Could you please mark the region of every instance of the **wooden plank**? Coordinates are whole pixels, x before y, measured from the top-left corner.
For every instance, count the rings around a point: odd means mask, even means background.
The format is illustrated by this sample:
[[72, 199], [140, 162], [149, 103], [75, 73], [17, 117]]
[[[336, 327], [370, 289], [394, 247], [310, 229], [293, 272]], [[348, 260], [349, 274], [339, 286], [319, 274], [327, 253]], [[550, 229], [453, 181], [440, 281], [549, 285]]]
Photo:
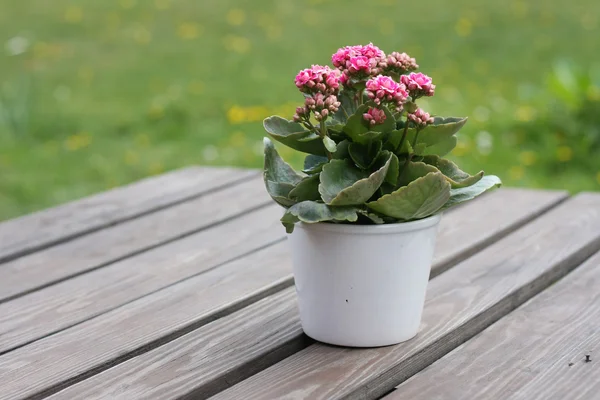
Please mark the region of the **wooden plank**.
[[85, 322], [0, 356], [0, 399], [16, 399], [34, 396], [41, 398], [71, 384], [172, 340], [210, 322], [291, 285], [291, 270], [288, 258], [287, 243], [283, 241], [274, 245], [208, 271], [139, 299]]
[[292, 399], [331, 399], [335, 398], [368, 399], [379, 397], [478, 333], [567, 273], [600, 248], [600, 195], [584, 194], [564, 203], [543, 216], [430, 281], [421, 330], [417, 337], [400, 345], [370, 349], [352, 349], [314, 344], [256, 375], [217, 395], [214, 399], [236, 399], [240, 398], [267, 399], [281, 398]]
[[[134, 358], [57, 394], [57, 398], [70, 399], [94, 399], [120, 397], [131, 399], [154, 398], [174, 398], [185, 395], [195, 398], [205, 398], [271, 365], [305, 346], [310, 342], [302, 333], [295, 304], [294, 288], [290, 288], [227, 317], [218, 320], [154, 350]], [[489, 213], [487, 207], [473, 207], [469, 205], [446, 215], [442, 219], [436, 256], [435, 267], [449, 259], [460, 259], [459, 254], [471, 255], [469, 244], [478, 246], [482, 238], [475, 233], [494, 238], [497, 229], [502, 229], [507, 221], [520, 221], [524, 218], [523, 209], [502, 207], [496, 216], [502, 219], [502, 224], [497, 224], [494, 219], [485, 218]], [[514, 203], [531, 205], [527, 211], [533, 215], [562, 198], [561, 194], [534, 191], [518, 192], [518, 196], [527, 196], [531, 199], [527, 202], [510, 195], [511, 191], [498, 191], [475, 201], [492, 205], [505, 203], [508, 198], [512, 198]], [[458, 234], [462, 239], [460, 246], [451, 247], [446, 244]], [[447, 226], [460, 223], [461, 229], [456, 232]], [[272, 255], [265, 253], [265, 260]]]
[[[460, 398], [475, 399], [523, 399], [532, 400], [561, 399], [580, 400], [596, 398], [600, 392], [600, 293], [600, 253], [598, 253], [558, 283], [549, 288], [466, 343], [398, 387], [386, 400], [395, 400], [415, 398], [436, 399]], [[586, 354], [591, 356], [591, 362], [585, 362]]]
[[149, 178], [118, 188], [53, 208], [4, 222], [0, 224], [0, 263], [4, 262], [73, 238], [168, 206], [184, 200], [190, 199], [208, 191], [257, 175], [258, 171], [223, 168], [210, 168], [190, 167], [159, 176]]
[[1, 266], [2, 276], [0, 283], [0, 303], [77, 275], [96, 269], [190, 234], [249, 211], [268, 204], [271, 200], [265, 190], [261, 177], [253, 177], [248, 180], [175, 205], [72, 240], [13, 260]]
[[273, 204], [266, 207], [163, 246], [32, 293], [0, 305], [0, 354], [99, 315], [148, 294], [194, 275], [207, 271], [223, 263], [283, 239], [283, 231], [278, 219], [282, 212], [279, 206]]

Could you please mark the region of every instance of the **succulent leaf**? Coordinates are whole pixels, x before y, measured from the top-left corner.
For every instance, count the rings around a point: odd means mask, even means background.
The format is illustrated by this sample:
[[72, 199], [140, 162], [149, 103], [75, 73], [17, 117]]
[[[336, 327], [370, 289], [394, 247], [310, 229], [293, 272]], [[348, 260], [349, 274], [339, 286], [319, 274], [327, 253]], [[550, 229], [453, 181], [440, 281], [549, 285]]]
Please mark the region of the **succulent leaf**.
[[384, 181], [392, 159], [390, 156], [386, 163], [376, 171], [369, 175], [368, 173], [359, 169], [349, 160], [333, 160], [323, 167], [320, 177], [321, 182], [319, 186], [319, 191], [324, 202], [329, 205], [345, 206], [348, 205], [359, 205], [364, 203], [370, 199]]
[[328, 221], [346, 221], [353, 222], [358, 220], [357, 207], [332, 207], [322, 203], [313, 201], [303, 201], [295, 204], [286, 210], [285, 214], [281, 219], [282, 224], [285, 226], [287, 233], [292, 233], [294, 228], [294, 224], [298, 222], [313, 223]]
[[469, 186], [474, 184], [481, 180], [484, 174], [483, 170], [473, 176], [459, 169], [459, 167], [451, 161], [434, 155], [424, 156], [423, 162], [430, 165], [434, 166], [444, 174], [451, 185], [452, 188], [460, 188]]
[[482, 178], [476, 183], [470, 186], [451, 190], [449, 199], [442, 209], [445, 210], [464, 202], [471, 200], [487, 191], [501, 186], [501, 181], [497, 176], [487, 175]]
[[313, 132], [307, 130], [300, 124], [283, 118], [278, 116], [273, 116], [265, 119], [263, 123], [265, 130], [269, 133], [272, 138], [289, 147], [299, 151], [312, 154], [326, 156], [325, 147], [320, 137]]
[[425, 176], [418, 178], [407, 185], [397, 190], [390, 194], [383, 196], [376, 201], [367, 203], [368, 207], [377, 212], [384, 215], [406, 221], [424, 218], [432, 215], [443, 207], [450, 197], [450, 185], [441, 172], [431, 172]]
[[371, 167], [377, 160], [377, 158], [382, 148], [382, 142], [378, 139], [367, 144], [363, 144], [352, 142], [348, 148], [349, 154], [352, 159], [356, 164], [358, 166], [363, 169], [367, 169]]
[[313, 174], [306, 177], [295, 186], [289, 193], [287, 197], [297, 202], [305, 201], [310, 200], [316, 201], [321, 199], [321, 197], [318, 189], [319, 183], [319, 174]]

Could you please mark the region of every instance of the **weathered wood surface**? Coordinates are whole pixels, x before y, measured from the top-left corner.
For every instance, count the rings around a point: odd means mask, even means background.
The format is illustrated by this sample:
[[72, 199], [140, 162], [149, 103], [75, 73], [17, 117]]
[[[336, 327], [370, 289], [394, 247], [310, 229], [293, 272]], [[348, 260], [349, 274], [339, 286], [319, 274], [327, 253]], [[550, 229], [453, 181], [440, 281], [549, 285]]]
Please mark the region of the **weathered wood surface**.
[[275, 203], [263, 208], [176, 241], [102, 268], [4, 303], [0, 304], [0, 354], [104, 313], [136, 299], [182, 280], [209, 270], [225, 262], [252, 252], [282, 239], [284, 233], [278, 220], [281, 215], [281, 209]]
[[265, 190], [261, 177], [252, 177], [242, 182], [140, 217], [80, 237], [16, 259], [1, 265], [0, 294], [0, 302], [7, 300], [65, 279], [106, 265], [208, 227], [272, 202]]
[[[562, 280], [435, 363], [399, 386], [386, 400], [394, 400], [423, 398], [428, 400], [467, 399], [503, 400], [507, 399], [538, 400], [564, 399], [583, 400], [598, 398], [600, 394], [600, 289], [600, 252]], [[586, 355], [591, 355], [591, 362], [586, 362]]]
[[[147, 353], [139, 356], [71, 387], [55, 395], [56, 399], [90, 399], [113, 398], [133, 399], [156, 398], [173, 398], [188, 395], [192, 398], [204, 398], [232, 385], [305, 346], [308, 342], [301, 329], [293, 295], [293, 287], [279, 294], [212, 323]], [[472, 254], [471, 247], [480, 246], [483, 238], [497, 238], [497, 233], [504, 230], [507, 225], [513, 226], [526, 218], [523, 208], [495, 207], [513, 198], [503, 190], [478, 199], [473, 203], [483, 203], [473, 208], [463, 207], [444, 216], [442, 220], [434, 264], [436, 269], [448, 260], [461, 260]], [[563, 198], [561, 193], [518, 191], [518, 196], [529, 200], [517, 200], [515, 195], [513, 202], [522, 205], [532, 217]], [[491, 218], [487, 204], [494, 210], [495, 218]], [[450, 228], [457, 225], [461, 227], [457, 230]], [[455, 240], [458, 235], [460, 243]]]
[[[48, 287], [0, 305], [0, 354], [96, 316], [149, 293], [250, 251], [286, 237], [278, 221], [281, 211], [273, 204], [268, 209], [256, 211], [152, 250]], [[490, 194], [472, 203], [472, 207], [458, 209], [445, 215], [441, 224], [437, 251], [434, 260], [434, 272], [440, 267], [445, 268], [450, 260], [471, 255], [474, 248], [478, 249], [496, 239], [498, 236], [532, 218], [564, 198], [563, 192], [508, 190]], [[507, 207], [501, 205], [511, 200], [521, 207]], [[463, 233], [457, 233], [455, 226], [460, 226]], [[115, 230], [111, 236], [123, 237]], [[264, 199], [264, 189], [259, 196]], [[225, 208], [230, 203], [223, 201]]]
[[423, 317], [421, 331], [417, 337], [400, 345], [381, 348], [359, 350], [314, 344], [227, 390], [216, 395], [214, 399], [237, 399], [241, 398], [264, 399], [284, 398], [291, 399], [377, 398], [443, 356], [493, 323], [566, 274], [600, 248], [600, 195], [584, 194], [571, 199], [534, 221], [430, 281]]
[[[525, 224], [567, 198], [568, 194], [562, 191], [549, 191], [509, 188], [505, 188], [491, 192], [474, 201], [465, 204], [452, 213], [447, 213], [444, 217], [447, 221], [441, 224], [439, 235], [448, 238], [437, 244], [432, 276], [436, 276], [458, 261], [476, 253], [490, 243], [494, 242], [511, 231]], [[465, 225], [470, 227], [468, 233], [462, 231]]]
[[296, 302], [295, 289], [290, 287], [257, 302], [224, 318], [217, 320], [152, 351], [141, 355], [68, 388], [50, 397], [51, 400], [133, 399], [172, 399], [177, 398], [202, 399], [227, 388], [237, 381], [252, 375], [307, 346], [313, 341], [302, 334]]
[[143, 353], [237, 310], [261, 298], [276, 292], [292, 284], [290, 264], [288, 258], [287, 243], [282, 241], [276, 244], [210, 270], [136, 300], [90, 320], [7, 353], [0, 356], [0, 381], [2, 385], [0, 399], [14, 400], [38, 394], [45, 395], [53, 392], [66, 385], [108, 368], [138, 354]]
[[163, 175], [142, 180], [138, 182], [50, 209], [0, 223], [0, 263], [75, 237], [170, 205], [206, 192], [258, 174], [258, 171], [242, 170], [227, 168], [210, 168], [190, 167]]

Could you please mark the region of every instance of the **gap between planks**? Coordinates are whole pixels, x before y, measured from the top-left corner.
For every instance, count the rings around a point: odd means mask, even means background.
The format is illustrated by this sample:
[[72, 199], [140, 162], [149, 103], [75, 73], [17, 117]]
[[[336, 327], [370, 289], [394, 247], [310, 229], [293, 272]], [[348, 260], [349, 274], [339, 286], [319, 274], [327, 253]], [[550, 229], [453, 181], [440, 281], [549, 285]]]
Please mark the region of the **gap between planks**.
[[600, 194], [583, 194], [577, 196], [432, 280], [429, 286], [421, 330], [416, 338], [396, 346], [371, 349], [349, 349], [317, 344], [312, 345], [262, 372], [217, 395], [214, 399], [230, 399], [239, 398], [268, 399], [284, 397], [288, 399], [373, 399], [385, 394], [402, 382], [472, 337], [567, 274], [600, 248]]
[[[512, 225], [516, 228], [530, 214], [539, 214], [539, 209], [548, 209], [564, 198], [562, 194], [554, 192], [515, 191], [506, 190], [493, 193], [445, 216], [442, 220], [443, 225], [440, 230], [436, 259], [436, 263], [443, 262], [446, 258], [456, 259], [456, 252], [462, 252], [469, 255], [469, 245], [464, 243], [464, 237], [470, 238], [469, 244], [479, 244], [481, 240], [495, 236], [494, 230], [505, 230], [505, 224]], [[276, 246], [256, 255], [258, 259], [249, 263], [265, 263], [257, 272], [268, 270], [271, 263], [279, 264], [283, 261], [288, 264], [286, 251], [284, 247]], [[498, 208], [495, 215], [498, 220], [484, 218], [490, 209], [484, 205], [474, 206], [479, 202], [485, 201], [488, 205], [496, 204]], [[521, 197], [517, 196], [513, 199], [515, 204], [521, 202], [524, 207], [506, 207], [506, 203], [515, 193], [519, 193]], [[461, 238], [462, 242], [460, 246], [453, 247], [448, 245], [457, 234]], [[44, 391], [45, 394], [62, 389], [66, 385], [60, 383]], [[234, 375], [226, 375], [224, 379], [229, 385], [236, 382]], [[268, 353], [275, 351], [281, 343], [277, 343], [277, 345], [269, 349]], [[295, 350], [299, 348], [293, 342], [288, 344]], [[461, 226], [462, 231], [456, 231], [452, 226]], [[525, 204], [529, 204], [529, 209], [524, 212]], [[202, 334], [201, 330], [193, 333], [193, 335]], [[530, 196], [526, 202], [522, 196]], [[221, 287], [225, 291], [232, 289]], [[302, 337], [298, 331], [296, 337]], [[87, 381], [83, 381], [81, 385], [85, 385]], [[185, 303], [179, 305], [185, 308]], [[137, 358], [130, 361], [135, 363]], [[289, 265], [285, 268], [289, 272]], [[277, 358], [270, 361], [277, 362]], [[262, 364], [263, 368], [269, 366]], [[111, 373], [111, 369], [105, 373]], [[165, 314], [167, 310], [162, 310]], [[462, 221], [463, 225], [458, 224]], [[289, 280], [291, 285], [291, 276]], [[121, 369], [121, 373], [125, 372]]]
[[[533, 400], [562, 399], [582, 400], [595, 398], [600, 391], [600, 363], [598, 359], [600, 347], [600, 293], [597, 289], [600, 285], [600, 253], [596, 253], [569, 275], [497, 322], [467, 342], [403, 383], [384, 400], [396, 400], [420, 397], [433, 400], [452, 398]], [[591, 361], [586, 362], [586, 355], [591, 355]]]
[[0, 269], [3, 263], [96, 231], [100, 229], [118, 224], [195, 198], [201, 195], [242, 181], [261, 173], [256, 170], [246, 170], [230, 168], [211, 168], [189, 167], [154, 177], [147, 178], [137, 182], [49, 209], [6, 221], [0, 223]]
[[[280, 210], [276, 205], [272, 205], [217, 226], [139, 255], [105, 267], [0, 305], [0, 354], [8, 352], [86, 321], [165, 287], [206, 271], [231, 259], [276, 242], [285, 237], [278, 221]], [[554, 192], [537, 192], [515, 189], [495, 192], [471, 203], [468, 208], [462, 208], [449, 213], [442, 219], [439, 236], [445, 239], [438, 242], [434, 259], [433, 276], [438, 267], [446, 268], [449, 261], [469, 257], [473, 252], [473, 248], [480, 248], [495, 240], [499, 234], [509, 232], [565, 198], [565, 194]], [[455, 230], [462, 224], [471, 228], [468, 242]], [[491, 211], [498, 217], [498, 221], [480, 223]], [[512, 198], [515, 207], [506, 209], [506, 201]]]
[[29, 255], [18, 258], [0, 266], [4, 278], [0, 282], [0, 303], [8, 301], [126, 259], [201, 231], [206, 230], [266, 206], [273, 203], [264, 189], [262, 178], [258, 176], [220, 189], [204, 193], [198, 197], [135, 219], [118, 224]]

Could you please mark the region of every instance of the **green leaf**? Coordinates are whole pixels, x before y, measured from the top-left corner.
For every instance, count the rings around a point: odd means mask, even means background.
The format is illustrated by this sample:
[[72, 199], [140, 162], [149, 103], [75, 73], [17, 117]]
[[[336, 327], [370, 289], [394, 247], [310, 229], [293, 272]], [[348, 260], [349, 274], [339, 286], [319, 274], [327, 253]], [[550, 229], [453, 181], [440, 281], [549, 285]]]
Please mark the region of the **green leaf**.
[[402, 187], [390, 194], [383, 196], [376, 201], [367, 203], [368, 207], [381, 214], [407, 221], [417, 219], [424, 218], [432, 215], [442, 208], [450, 197], [450, 186], [441, 172], [433, 172], [417, 179], [406, 186]]
[[437, 168], [422, 162], [417, 162], [411, 161], [401, 167], [402, 171], [401, 172], [396, 183], [397, 187], [405, 186], [409, 184], [419, 178], [425, 176], [430, 173], [435, 172], [439, 172]]
[[310, 223], [315, 223], [327, 221], [346, 221], [355, 222], [358, 218], [356, 207], [332, 207], [325, 204], [312, 201], [304, 201], [296, 204], [287, 209], [281, 220], [282, 223], [286, 228], [287, 233], [292, 233], [295, 223], [299, 222]]
[[434, 145], [425, 148], [421, 155], [437, 155], [441, 157], [449, 153], [456, 147], [457, 143], [457, 136], [452, 136]]
[[[467, 118], [449, 117], [434, 117], [434, 123], [422, 129], [419, 133], [417, 140], [418, 144], [422, 143], [427, 147], [424, 151], [428, 154], [433, 154], [444, 155], [437, 152], [433, 153], [428, 150], [430, 147], [438, 145], [440, 150], [444, 150], [451, 146], [452, 142], [449, 138], [456, 134], [467, 122]], [[391, 146], [395, 145], [397, 147], [400, 141], [404, 128], [405, 121], [397, 122], [397, 130], [394, 130], [390, 136], [389, 141]], [[416, 127], [409, 127], [406, 138], [412, 144], [416, 134]], [[397, 153], [402, 155], [402, 150]]]
[[360, 210], [357, 212], [361, 215], [362, 215], [375, 224], [383, 224], [385, 223], [384, 219], [378, 216], [377, 214], [369, 212], [365, 210]]
[[389, 151], [385, 150], [379, 153], [379, 155], [377, 160], [376, 165], [384, 165], [391, 156], [390, 165], [388, 171], [384, 180], [385, 183], [395, 186], [397, 182], [399, 173], [399, 160], [397, 156], [393, 153]]
[[384, 165], [376, 171], [370, 175], [354, 166], [352, 162], [348, 160], [333, 160], [323, 167], [320, 177], [321, 182], [319, 186], [319, 191], [323, 200], [330, 205], [337, 205], [341, 206], [350, 205], [359, 205], [364, 203], [370, 199], [383, 182], [387, 173], [392, 158], [390, 157]]
[[349, 146], [351, 142], [349, 142], [349, 141], [345, 139], [338, 143], [337, 144], [337, 149], [333, 154], [333, 158], [336, 159], [345, 159], [349, 157]]
[[365, 145], [357, 143], [351, 142], [348, 149], [349, 154], [352, 159], [360, 168], [365, 169], [369, 168], [377, 161], [377, 157], [382, 149], [382, 141], [376, 140]]
[[303, 172], [310, 174], [314, 174], [319, 172], [322, 170], [322, 166], [328, 162], [327, 157], [319, 156], [310, 154], [305, 157], [304, 164]]
[[330, 138], [328, 136], [324, 136], [322, 140], [323, 140], [323, 143], [327, 150], [332, 153], [336, 151], [337, 150], [335, 141], [334, 141]]
[[423, 162], [430, 165], [434, 166], [444, 174], [451, 185], [452, 188], [460, 188], [472, 185], [479, 181], [483, 176], [485, 172], [481, 171], [477, 174], [473, 176], [459, 169], [459, 167], [451, 161], [434, 155], [424, 156]]
[[425, 151], [427, 147], [425, 143], [418, 143], [414, 146], [413, 152], [417, 155], [422, 155]]
[[264, 172], [263, 170], [264, 179], [279, 183], [288, 183], [294, 185], [300, 182], [305, 177], [296, 171], [280, 157], [272, 141], [265, 137], [263, 140], [264, 148]]
[[264, 138], [264, 164], [263, 177], [267, 191], [273, 199], [275, 201], [282, 206], [287, 207], [295, 203], [288, 197], [289, 193], [304, 177], [298, 173], [280, 157], [271, 140]]
[[369, 105], [363, 103], [348, 120], [344, 129], [344, 131], [350, 138], [354, 142], [362, 144], [366, 144], [372, 140], [379, 139], [383, 136], [383, 132], [387, 132], [393, 130], [395, 125], [395, 120], [393, 116], [386, 107], [382, 107], [386, 115], [386, 121], [382, 124], [371, 127], [363, 118], [363, 114], [367, 112]]
[[319, 174], [315, 174], [304, 178], [301, 182], [296, 185], [289, 193], [287, 197], [297, 202], [312, 200], [316, 201], [321, 199], [320, 194], [318, 190], [319, 182]]
[[288, 183], [274, 182], [269, 180], [265, 180], [265, 185], [268, 192], [272, 199], [279, 204], [284, 207], [289, 207], [297, 202], [289, 198], [289, 194], [294, 188], [294, 186]]
[[263, 124], [266, 131], [270, 134], [272, 138], [289, 147], [302, 152], [324, 156], [326, 153], [325, 148], [319, 136], [314, 133], [306, 129], [300, 124], [283, 118], [278, 116], [272, 116], [264, 120]]
[[338, 124], [345, 125], [350, 116], [356, 112], [357, 108], [356, 103], [354, 99], [355, 92], [347, 90], [343, 90], [337, 96], [338, 100], [341, 104], [337, 112], [333, 115], [332, 127]]
[[471, 200], [489, 190], [495, 188], [500, 187], [501, 183], [500, 179], [497, 176], [489, 175], [484, 177], [476, 183], [470, 186], [461, 188], [453, 189], [450, 192], [450, 198], [444, 206], [443, 209], [445, 210], [463, 202]]

